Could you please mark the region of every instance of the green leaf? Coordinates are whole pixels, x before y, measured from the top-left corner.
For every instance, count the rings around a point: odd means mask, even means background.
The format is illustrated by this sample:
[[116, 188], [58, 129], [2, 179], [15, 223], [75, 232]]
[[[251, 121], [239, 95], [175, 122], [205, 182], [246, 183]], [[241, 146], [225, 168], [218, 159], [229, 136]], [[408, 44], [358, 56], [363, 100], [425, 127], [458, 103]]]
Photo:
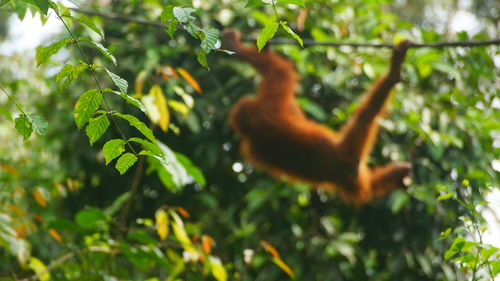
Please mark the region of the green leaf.
[[91, 208], [79, 211], [75, 217], [75, 222], [80, 226], [86, 229], [94, 229], [100, 227], [98, 226], [106, 225], [106, 217], [105, 215], [100, 209], [96, 208]]
[[90, 120], [88, 125], [86, 128], [86, 133], [89, 139], [91, 145], [97, 141], [106, 131], [108, 128], [110, 124], [106, 114], [103, 114], [99, 116]]
[[15, 127], [19, 133], [23, 135], [24, 140], [28, 139], [33, 131], [32, 124], [30, 120], [26, 114], [20, 114], [15, 120]]
[[116, 58], [110, 53], [108, 49], [103, 46], [102, 44], [98, 43], [86, 38], [81, 37], [77, 39], [80, 41], [82, 41], [90, 43], [92, 45], [108, 59], [116, 66], [117, 64]]
[[49, 6], [48, 0], [34, 0], [35, 5], [37, 6], [42, 13], [43, 15], [47, 15], [48, 10]]
[[72, 81], [73, 80], [77, 78], [80, 73], [84, 71], [88, 68], [87, 64], [82, 62], [81, 64], [75, 65], [68, 64], [66, 65], [56, 74], [55, 79], [58, 84], [60, 89], [62, 90], [66, 88]]
[[76, 124], [79, 129], [85, 125], [91, 118], [92, 116], [99, 107], [101, 103], [102, 99], [102, 93], [95, 89], [91, 89], [80, 96], [75, 106], [74, 115], [75, 120]]
[[201, 66], [206, 67], [208, 67], [207, 56], [207, 54], [202, 50], [200, 50], [197, 54], [197, 60]]
[[144, 146], [142, 147], [153, 154], [151, 155], [162, 156], [162, 152], [159, 147], [155, 144], [144, 139], [136, 138], [130, 138], [129, 141], [138, 143]]
[[109, 76], [110, 76], [114, 83], [119, 89], [122, 93], [126, 94], [128, 89], [128, 82], [124, 79], [113, 73], [107, 69], [105, 69], [105, 70]]
[[78, 22], [86, 26], [98, 34], [104, 39], [104, 33], [102, 29], [96, 25], [92, 19], [84, 15], [80, 15], [77, 19]]
[[457, 237], [453, 242], [449, 249], [444, 255], [445, 260], [447, 260], [453, 256], [459, 253], [462, 249], [465, 244], [466, 241], [461, 237]]
[[36, 48], [36, 56], [37, 66], [38, 66], [46, 62], [51, 56], [55, 54], [62, 48], [73, 41], [71, 38], [65, 38], [46, 47], [40, 46]]
[[48, 127], [48, 123], [46, 119], [39, 115], [35, 114], [27, 114], [27, 115], [30, 120], [33, 129], [38, 135], [43, 136], [45, 135]]
[[285, 31], [290, 35], [303, 47], [303, 40], [288, 26], [286, 21], [281, 21], [280, 24]]
[[305, 1], [303, 0], [277, 0], [277, 3], [282, 4], [290, 4], [299, 6], [304, 7], [305, 7]]
[[257, 39], [257, 46], [260, 52], [262, 49], [266, 44], [268, 40], [274, 36], [278, 28], [279, 24], [276, 22], [269, 22], [264, 28], [259, 35]]
[[227, 272], [219, 258], [211, 257], [209, 257], [209, 262], [211, 271], [214, 278], [218, 281], [225, 281], [228, 279], [228, 275]]
[[156, 140], [154, 136], [152, 131], [141, 121], [136, 117], [128, 114], [114, 113], [114, 115], [119, 117], [127, 121], [130, 125], [134, 127], [150, 140], [152, 143], [156, 142]]
[[165, 6], [160, 16], [160, 21], [163, 23], [165, 23], [170, 20], [176, 20], [176, 19], [173, 12], [174, 6], [172, 5], [169, 5]]
[[0, 0], [0, 8], [9, 2], [11, 0]]
[[193, 178], [199, 185], [204, 186], [206, 185], [206, 180], [201, 170], [192, 163], [189, 158], [188, 158], [182, 154], [175, 152], [174, 153], [177, 160], [185, 169], [187, 173], [193, 177]]
[[250, 0], [246, 3], [245, 8], [251, 8], [259, 6], [269, 5], [270, 4], [266, 3], [261, 0]]
[[205, 30], [203, 30], [204, 36], [200, 46], [203, 51], [207, 54], [209, 54], [212, 49], [213, 51], [216, 47], [215, 46], [219, 38], [219, 30], [218, 30], [214, 28], [209, 28]]
[[120, 139], [112, 139], [104, 144], [102, 151], [103, 155], [104, 156], [106, 165], [107, 165], [114, 159], [122, 154], [125, 150], [125, 146], [126, 142], [124, 140]]
[[174, 7], [173, 10], [173, 14], [177, 20], [181, 23], [185, 23], [189, 21], [193, 21], [195, 18], [192, 16], [191, 15], [194, 11], [195, 13], [195, 9], [190, 8]]
[[125, 93], [108, 89], [103, 90], [106, 92], [109, 92], [117, 95], [124, 99], [126, 102], [136, 107], [142, 111], [142, 112], [146, 113], [146, 110], [142, 102], [135, 98]]
[[133, 166], [138, 159], [134, 154], [130, 153], [125, 153], [118, 159], [116, 164], [115, 167], [119, 172], [122, 176], [131, 166]]
[[439, 201], [445, 200], [450, 198], [453, 197], [454, 193], [450, 193], [452, 192], [448, 193], [447, 193], [439, 196], [437, 199]]

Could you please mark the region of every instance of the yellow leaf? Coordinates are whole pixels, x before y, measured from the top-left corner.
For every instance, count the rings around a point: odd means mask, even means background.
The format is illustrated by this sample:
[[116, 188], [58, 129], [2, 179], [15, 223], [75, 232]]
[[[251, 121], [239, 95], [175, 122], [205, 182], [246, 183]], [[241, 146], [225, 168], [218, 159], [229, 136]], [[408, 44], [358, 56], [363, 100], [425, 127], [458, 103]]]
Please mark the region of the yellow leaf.
[[188, 235], [184, 227], [184, 224], [182, 220], [179, 216], [178, 214], [171, 210], [169, 212], [173, 219], [172, 226], [173, 231], [174, 235], [184, 248], [191, 248], [192, 246], [191, 240], [190, 240]]
[[138, 74], [135, 80], [134, 85], [134, 90], [136, 94], [141, 95], [142, 95], [142, 92], [144, 84], [145, 79], [147, 74], [145, 70], [141, 70]]
[[281, 259], [277, 257], [273, 257], [273, 262], [277, 265], [288, 275], [293, 279], [297, 276], [296, 275], [292, 269]]
[[45, 207], [47, 206], [47, 201], [44, 195], [42, 190], [39, 188], [34, 191], [33, 190], [33, 195], [35, 199], [35, 200], [40, 206]]
[[169, 220], [168, 215], [165, 210], [161, 209], [160, 209], [155, 212], [156, 225], [156, 229], [157, 233], [161, 240], [165, 240], [168, 236], [169, 232], [168, 223]]
[[58, 232], [54, 229], [51, 228], [49, 229], [48, 230], [49, 235], [53, 238], [58, 242], [62, 242], [62, 238]]
[[227, 272], [219, 258], [214, 257], [210, 256], [209, 259], [211, 271], [214, 278], [218, 281], [225, 281], [228, 279], [228, 275]]
[[12, 204], [7, 204], [7, 208], [11, 211], [16, 215], [18, 216], [22, 216], [24, 214], [23, 210], [20, 209]]
[[29, 263], [28, 265], [30, 269], [34, 271], [39, 279], [39, 280], [43, 281], [47, 281], [51, 279], [50, 273], [44, 263], [38, 259], [34, 257], [29, 258]]
[[278, 252], [269, 242], [263, 240], [262, 239], [261, 244], [267, 252], [273, 256], [273, 257], [280, 258], [280, 254]]
[[178, 73], [191, 85], [196, 92], [201, 93], [202, 91], [200, 86], [196, 80], [184, 69], [179, 67], [180, 68], [177, 68]]
[[170, 116], [169, 111], [167, 105], [167, 100], [164, 95], [159, 85], [153, 85], [149, 92], [148, 96], [141, 98], [146, 108], [147, 113], [149, 117], [153, 123], [158, 124], [163, 131], [168, 131], [168, 126], [170, 122]]
[[168, 103], [169, 107], [173, 109], [175, 112], [180, 113], [183, 117], [187, 116], [190, 110], [188, 106], [181, 102], [174, 100], [169, 100]]

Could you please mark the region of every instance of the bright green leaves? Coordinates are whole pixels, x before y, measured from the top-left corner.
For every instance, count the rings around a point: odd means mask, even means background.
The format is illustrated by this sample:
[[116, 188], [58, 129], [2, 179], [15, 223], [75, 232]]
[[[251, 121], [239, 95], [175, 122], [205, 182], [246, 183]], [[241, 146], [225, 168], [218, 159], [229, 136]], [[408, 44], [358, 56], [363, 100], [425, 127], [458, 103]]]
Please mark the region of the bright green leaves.
[[131, 166], [133, 166], [138, 159], [134, 154], [130, 153], [125, 153], [118, 159], [116, 164], [115, 167], [119, 172], [121, 175], [125, 173]]
[[106, 114], [103, 114], [95, 118], [93, 118], [89, 121], [89, 125], [86, 128], [86, 133], [89, 139], [91, 145], [97, 141], [107, 130], [110, 124]]
[[259, 6], [262, 6], [269, 5], [261, 0], [250, 0], [246, 3], [245, 8], [251, 8]]
[[280, 26], [290, 35], [303, 47], [304, 47], [302, 38], [299, 36], [288, 26], [286, 21], [280, 21]]
[[95, 42], [91, 40], [86, 38], [81, 37], [77, 40], [87, 42], [92, 45], [108, 59], [116, 66], [117, 64], [116, 58], [110, 53], [108, 49], [101, 44], [97, 42]]
[[264, 28], [259, 35], [257, 39], [257, 46], [259, 50], [260, 52], [265, 45], [266, 45], [267, 41], [273, 37], [274, 37], [279, 25], [277, 22], [269, 22]]
[[123, 119], [127, 121], [132, 127], [134, 127], [151, 141], [156, 143], [156, 140], [154, 136], [152, 131], [141, 121], [136, 117], [128, 114], [114, 113], [113, 115]]
[[277, 22], [270, 22], [266, 24], [266, 25], [259, 35], [257, 39], [257, 46], [260, 52], [262, 49], [271, 38], [273, 38], [278, 29], [279, 25], [287, 34], [291, 35], [303, 48], [303, 40], [288, 26], [286, 21], [280, 21], [279, 23]]
[[296, 5], [301, 7], [305, 7], [305, 1], [303, 0], [277, 0], [277, 3], [280, 4], [289, 4]]
[[183, 24], [188, 22], [191, 21], [196, 20], [194, 19], [196, 18], [191, 15], [195, 10], [191, 8], [175, 7], [173, 9], [173, 14], [178, 21]]
[[200, 46], [205, 53], [207, 54], [212, 50], [216, 49], [216, 44], [219, 38], [219, 30], [218, 30], [214, 28], [209, 28], [205, 30], [203, 30], [203, 36], [202, 41]]
[[119, 156], [124, 152], [125, 152], [125, 146], [126, 142], [124, 140], [120, 139], [112, 139], [104, 144], [102, 152], [105, 159], [106, 166], [107, 165], [114, 159]]
[[55, 77], [55, 79], [61, 90], [65, 89], [71, 82], [79, 76], [79, 74], [88, 69], [88, 65], [86, 63], [82, 62], [82, 63], [75, 65], [68, 64], [63, 67]]
[[15, 127], [19, 133], [20, 133], [23, 135], [24, 139], [25, 140], [29, 138], [33, 130], [32, 127], [32, 125], [29, 119], [26, 114], [22, 114], [17, 118], [15, 120]]
[[42, 136], [46, 134], [46, 132], [48, 125], [47, 121], [42, 117], [38, 115], [34, 114], [23, 114], [18, 115], [20, 116], [15, 119], [15, 127], [19, 133], [23, 135], [24, 140], [28, 139], [31, 135], [33, 131]]
[[36, 56], [37, 66], [38, 66], [48, 61], [49, 58], [55, 54], [62, 48], [66, 46], [68, 44], [73, 42], [74, 41], [70, 38], [65, 38], [46, 47], [40, 46], [36, 48]]
[[104, 33], [102, 29], [94, 23], [94, 21], [90, 18], [84, 15], [80, 15], [77, 19], [77, 21], [81, 24], [82, 24], [98, 34], [103, 38], [104, 38]]
[[104, 69], [111, 78], [115, 85], [119, 88], [120, 92], [125, 93], [127, 93], [128, 87], [128, 83], [126, 80], [111, 72], [107, 69]]
[[81, 95], [77, 102], [75, 106], [74, 112], [74, 116], [76, 124], [79, 129], [83, 127], [91, 118], [98, 108], [101, 103], [103, 97], [101, 92], [95, 89], [93, 89], [88, 91]]

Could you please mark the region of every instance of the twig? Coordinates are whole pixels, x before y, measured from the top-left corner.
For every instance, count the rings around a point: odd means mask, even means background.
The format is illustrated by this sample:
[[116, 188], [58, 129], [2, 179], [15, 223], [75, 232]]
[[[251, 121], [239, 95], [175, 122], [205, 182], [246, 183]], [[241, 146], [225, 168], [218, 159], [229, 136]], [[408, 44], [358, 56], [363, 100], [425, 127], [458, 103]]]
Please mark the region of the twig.
[[12, 96], [10, 96], [4, 88], [0, 86], [0, 89], [8, 98], [21, 112], [21, 114], [22, 112], [25, 116], [26, 114], [21, 107], [14, 99]]
[[119, 231], [123, 231], [126, 227], [126, 224], [128, 216], [130, 212], [135, 195], [136, 194], [141, 180], [144, 173], [144, 157], [141, 157], [135, 171], [130, 190], [130, 194], [128, 199], [121, 214], [119, 221], [118, 227]]
[[[157, 21], [149, 20], [143, 18], [112, 13], [106, 13], [98, 11], [80, 8], [69, 8], [76, 12], [100, 17], [118, 21], [131, 22], [162, 28], [167, 28], [167, 25]], [[446, 42], [424, 43], [415, 43], [410, 46], [410, 48], [419, 48], [428, 47], [432, 48], [455, 47], [467, 47], [493, 45], [500, 45], [500, 39], [491, 39], [493, 40], [479, 41], [458, 41]], [[318, 41], [311, 39], [303, 39], [304, 46], [331, 46], [333, 47], [348, 46], [356, 48], [360, 47], [383, 48], [394, 48], [394, 44], [390, 43], [366, 43], [344, 42], [322, 41]], [[269, 44], [297, 44], [297, 42], [293, 40], [280, 38], [273, 38], [268, 41]], [[245, 41], [255, 41], [257, 37], [249, 36], [245, 36], [241, 39]]]
[[[66, 22], [52, 4], [48, 1], [50, 8], [54, 11], [56, 15], [62, 23], [76, 45], [79, 51], [83, 57], [85, 62], [89, 67], [90, 72], [98, 88], [100, 93], [103, 95], [103, 99], [107, 109], [110, 113], [111, 108], [104, 94], [103, 89], [100, 83], [94, 70], [91, 66], [90, 61], [81, 47], [77, 39], [67, 25]], [[113, 115], [109, 118], [111, 119], [121, 137], [126, 143], [133, 153], [134, 155], [138, 155], [132, 146], [128, 141], [126, 137], [118, 123]]]

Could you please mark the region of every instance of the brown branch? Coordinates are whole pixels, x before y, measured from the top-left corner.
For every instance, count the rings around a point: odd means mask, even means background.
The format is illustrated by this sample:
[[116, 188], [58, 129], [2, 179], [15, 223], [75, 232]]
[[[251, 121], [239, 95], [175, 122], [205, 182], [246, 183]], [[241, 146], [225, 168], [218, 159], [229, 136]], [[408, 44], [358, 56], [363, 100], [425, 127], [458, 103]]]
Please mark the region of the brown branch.
[[[148, 20], [143, 18], [112, 13], [106, 13], [98, 11], [80, 8], [69, 8], [76, 12], [97, 16], [108, 19], [126, 22], [131, 22], [162, 28], [167, 28], [167, 25], [157, 21]], [[467, 47], [493, 45], [500, 45], [500, 39], [491, 39], [493, 40], [479, 41], [458, 41], [446, 42], [424, 43], [413, 43], [409, 48], [417, 48], [428, 47], [432, 48], [455, 47]], [[348, 46], [356, 48], [360, 47], [383, 48], [394, 48], [394, 44], [390, 43], [366, 43], [344, 42], [322, 41], [316, 41], [312, 39], [303, 39], [304, 46], [331, 46], [333, 47]], [[268, 41], [269, 44], [297, 44], [296, 40], [277, 38], [273, 38]], [[256, 41], [256, 37], [250, 36], [244, 36], [243, 41]]]

